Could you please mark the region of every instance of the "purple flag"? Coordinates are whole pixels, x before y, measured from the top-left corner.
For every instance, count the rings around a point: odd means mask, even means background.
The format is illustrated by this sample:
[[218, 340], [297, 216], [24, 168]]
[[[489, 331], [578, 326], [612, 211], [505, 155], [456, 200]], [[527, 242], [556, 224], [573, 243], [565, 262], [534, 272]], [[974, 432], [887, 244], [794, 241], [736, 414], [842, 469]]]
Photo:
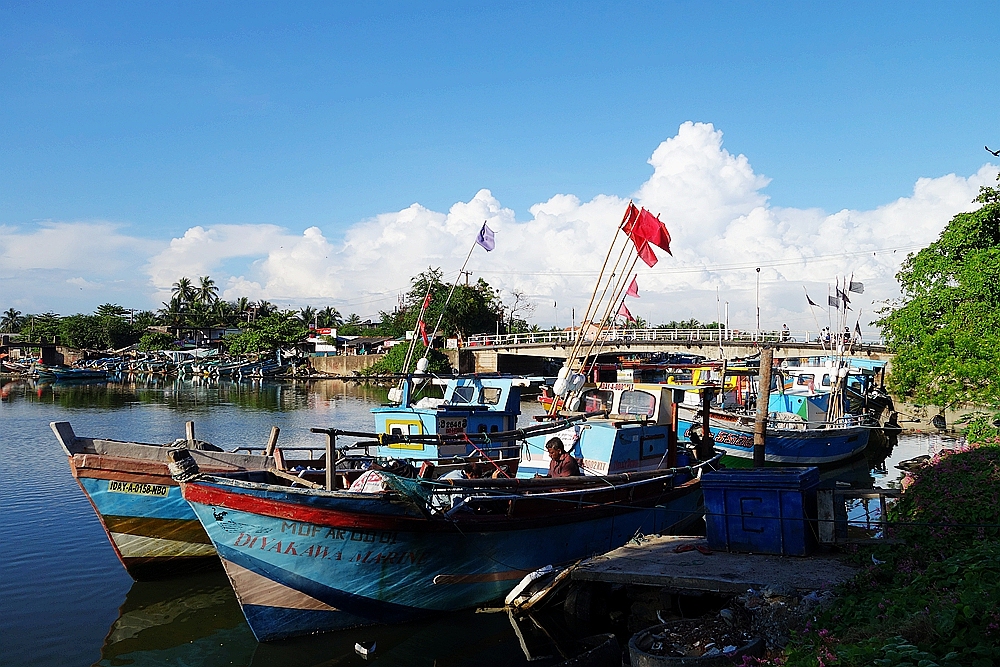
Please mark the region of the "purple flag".
[[487, 251], [492, 251], [495, 247], [494, 233], [484, 221], [484, 223], [475, 241]]

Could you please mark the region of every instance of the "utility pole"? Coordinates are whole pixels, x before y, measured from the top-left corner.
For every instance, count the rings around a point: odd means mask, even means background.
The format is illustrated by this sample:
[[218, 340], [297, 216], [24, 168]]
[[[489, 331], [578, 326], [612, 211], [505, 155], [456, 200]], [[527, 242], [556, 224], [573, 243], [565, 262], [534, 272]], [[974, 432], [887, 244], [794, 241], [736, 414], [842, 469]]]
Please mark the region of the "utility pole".
[[760, 274], [760, 270], [759, 266], [756, 270], [756, 335], [755, 340], [760, 341], [760, 315], [759, 294]]

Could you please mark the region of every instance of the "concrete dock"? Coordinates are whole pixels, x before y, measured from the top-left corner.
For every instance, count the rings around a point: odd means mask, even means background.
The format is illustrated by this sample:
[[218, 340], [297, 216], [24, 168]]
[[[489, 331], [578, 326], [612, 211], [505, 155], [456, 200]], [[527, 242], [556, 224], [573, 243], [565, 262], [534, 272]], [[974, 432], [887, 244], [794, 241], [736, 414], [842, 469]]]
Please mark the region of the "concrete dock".
[[717, 552], [705, 555], [695, 549], [678, 553], [676, 549], [685, 545], [707, 547], [707, 541], [701, 537], [654, 536], [642, 538], [640, 543], [633, 542], [580, 564], [572, 573], [572, 580], [665, 587], [686, 591], [740, 594], [751, 588], [792, 589], [800, 591], [809, 591], [832, 587], [853, 577], [858, 570], [845, 564], [836, 555], [822, 554], [805, 557], [795, 557]]

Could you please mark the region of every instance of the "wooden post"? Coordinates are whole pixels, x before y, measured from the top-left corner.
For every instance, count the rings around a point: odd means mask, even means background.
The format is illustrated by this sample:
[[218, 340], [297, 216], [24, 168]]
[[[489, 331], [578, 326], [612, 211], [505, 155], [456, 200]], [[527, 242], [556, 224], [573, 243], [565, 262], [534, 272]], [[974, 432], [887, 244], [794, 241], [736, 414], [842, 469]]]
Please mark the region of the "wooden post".
[[276, 447], [280, 431], [280, 429], [276, 426], [272, 426], [265, 451], [265, 456], [272, 456]]
[[768, 420], [771, 373], [773, 361], [773, 350], [769, 347], [764, 347], [761, 351], [758, 385], [757, 408], [754, 431], [753, 468], [763, 467], [765, 463], [766, 426]]
[[701, 443], [698, 448], [697, 456], [700, 461], [705, 461], [712, 457], [714, 450], [714, 440], [711, 434], [710, 426], [711, 414], [711, 405], [714, 394], [714, 387], [703, 387], [701, 395], [702, 401], [702, 432]]
[[195, 437], [194, 421], [187, 421], [185, 426], [186, 436], [187, 441], [189, 450], [194, 448]]
[[332, 433], [328, 433], [326, 447], [326, 480], [325, 487], [328, 491], [333, 490], [334, 472], [336, 462], [334, 457], [336, 452], [336, 436]]
[[667, 436], [667, 464], [668, 468], [673, 468], [677, 466], [678, 426], [678, 396], [683, 397], [684, 390], [671, 390], [670, 416], [671, 420]]

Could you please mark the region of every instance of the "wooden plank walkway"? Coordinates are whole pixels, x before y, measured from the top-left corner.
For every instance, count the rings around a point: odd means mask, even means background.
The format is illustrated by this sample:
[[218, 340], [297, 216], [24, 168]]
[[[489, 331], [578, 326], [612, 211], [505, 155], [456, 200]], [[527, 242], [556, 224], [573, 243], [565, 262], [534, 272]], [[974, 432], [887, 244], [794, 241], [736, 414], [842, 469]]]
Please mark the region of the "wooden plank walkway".
[[681, 545], [708, 545], [704, 537], [653, 536], [646, 538], [638, 545], [634, 542], [580, 564], [571, 575], [573, 580], [657, 586], [693, 591], [740, 594], [751, 588], [791, 589], [809, 591], [827, 588], [852, 578], [858, 571], [833, 555], [823, 554], [806, 557], [788, 557], [720, 552], [704, 555], [695, 550], [678, 553], [674, 550]]

